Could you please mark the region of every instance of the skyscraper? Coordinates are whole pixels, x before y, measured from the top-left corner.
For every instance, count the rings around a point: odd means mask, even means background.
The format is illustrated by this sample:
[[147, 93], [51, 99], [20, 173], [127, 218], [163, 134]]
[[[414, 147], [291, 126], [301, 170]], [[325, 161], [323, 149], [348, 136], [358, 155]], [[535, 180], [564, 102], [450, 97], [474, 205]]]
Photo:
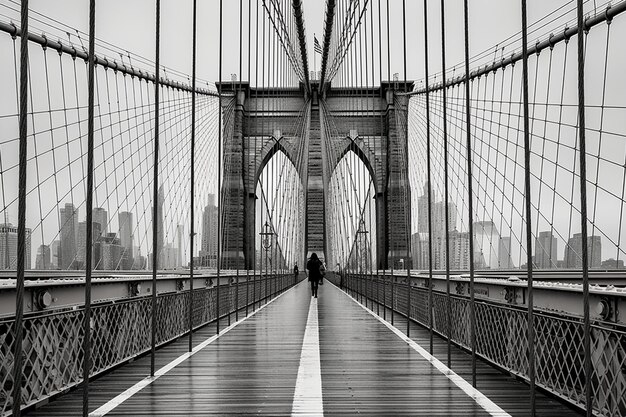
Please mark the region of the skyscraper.
[[459, 232], [456, 230], [450, 231], [450, 249], [451, 253], [450, 258], [450, 270], [465, 270], [469, 269], [470, 254], [469, 249], [469, 232]]
[[[10, 223], [3, 224], [0, 224], [0, 269], [17, 269], [17, 251], [18, 241], [17, 228]], [[25, 269], [31, 269], [31, 229], [26, 228], [25, 253], [25, 258], [24, 265]]]
[[552, 231], [541, 231], [535, 240], [534, 263], [537, 268], [547, 269], [550, 268], [556, 268], [557, 260], [557, 240], [553, 235]]
[[[573, 268], [578, 269], [582, 268], [582, 233], [578, 233], [573, 235], [568, 241], [568, 244], [565, 248], [564, 260], [566, 268]], [[601, 236], [588, 236], [587, 245], [589, 264], [589, 268], [597, 268], [601, 267]]]
[[36, 264], [35, 269], [40, 270], [46, 270], [51, 269], [51, 265], [50, 258], [51, 260], [50, 251], [50, 247], [47, 245], [40, 245], [37, 252], [36, 259]]
[[[418, 233], [429, 233], [428, 224], [429, 219], [428, 214], [428, 181], [424, 185], [423, 194], [418, 197]], [[434, 196], [434, 192], [431, 192], [431, 203], [435, 202]], [[433, 220], [433, 224], [435, 223]]]
[[98, 208], [93, 208], [92, 213], [92, 223], [100, 223], [100, 233], [103, 235], [108, 232], [108, 217], [107, 212], [105, 209], [97, 207]]
[[122, 247], [120, 243], [120, 240], [115, 233], [108, 233], [100, 238], [100, 242], [102, 254], [102, 269], [109, 270], [117, 270], [121, 268], [122, 254]]
[[177, 263], [176, 267], [182, 267], [183, 265], [183, 230], [184, 232], [183, 225], [178, 224], [180, 225], [177, 225], [177, 258]]
[[514, 268], [511, 256], [511, 236], [506, 236], [504, 237], [500, 237], [498, 255], [499, 268], [505, 269], [509, 269]]
[[59, 257], [60, 241], [58, 240], [54, 240], [50, 246], [50, 250], [51, 256], [50, 260], [51, 262], [51, 269], [58, 269], [59, 267]]
[[163, 223], [164, 213], [163, 213], [165, 202], [165, 198], [163, 185], [161, 185], [158, 190], [157, 211], [157, 215], [155, 220], [154, 215], [154, 206], [153, 209], [152, 218], [154, 223], [156, 220], [157, 226], [157, 246], [152, 250], [156, 249], [157, 261], [157, 269], [161, 269], [160, 261], [164, 246], [164, 221]]
[[215, 197], [213, 194], [209, 194], [208, 203], [203, 212], [202, 233], [200, 257], [202, 266], [209, 266], [213, 267], [217, 266], [217, 252], [218, 238], [217, 234], [218, 218], [218, 209], [215, 203]]
[[499, 268], [500, 260], [497, 252], [500, 250], [500, 237], [497, 229], [493, 221], [489, 220], [490, 221], [484, 221], [474, 222], [474, 236], [475, 248], [474, 246], [476, 265], [477, 268], [484, 268], [495, 269]]
[[130, 212], [120, 212], [118, 216], [120, 245], [122, 246], [122, 254], [121, 269], [127, 270], [132, 268], [134, 255], [133, 254], [133, 214]]
[[77, 247], [76, 243], [78, 227], [78, 210], [75, 210], [73, 203], [65, 203], [64, 207], [60, 208], [60, 240], [59, 263], [59, 268], [63, 270], [76, 268], [76, 263]]
[[[76, 258], [78, 268], [85, 268], [86, 264], [87, 222], [79, 222], [78, 228]], [[101, 225], [97, 222], [92, 222], [92, 254], [91, 261], [92, 269], [96, 269], [97, 266], [101, 257], [99, 240], [101, 235], [100, 230]]]
[[133, 213], [124, 211], [119, 213], [118, 217], [119, 227], [119, 236], [121, 244], [124, 248], [128, 248], [132, 255], [133, 241]]

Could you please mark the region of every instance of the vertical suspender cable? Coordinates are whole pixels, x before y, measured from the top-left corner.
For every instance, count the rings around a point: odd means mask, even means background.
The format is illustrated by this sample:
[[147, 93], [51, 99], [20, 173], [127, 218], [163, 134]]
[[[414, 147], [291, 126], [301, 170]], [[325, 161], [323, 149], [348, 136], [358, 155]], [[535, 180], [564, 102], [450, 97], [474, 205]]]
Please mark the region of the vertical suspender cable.
[[[239, 14], [240, 12], [239, 21], [239, 78], [238, 91], [242, 91], [242, 71], [243, 59], [242, 55], [243, 45], [243, 0], [240, 0], [239, 5]], [[237, 261], [237, 268], [235, 298], [235, 321], [238, 321], [239, 309], [239, 296], [240, 282], [239, 271], [240, 265]], [[244, 124], [243, 117], [243, 102], [241, 108], [242, 113], [241, 118], [241, 146], [242, 154], [241, 153], [242, 174], [244, 171], [244, 153], [245, 145], [244, 147], [243, 124]], [[243, 261], [245, 267], [245, 250], [246, 234], [244, 230], [242, 238], [244, 256]], [[245, 208], [245, 195], [242, 183], [242, 203]], [[237, 104], [239, 98], [235, 96], [235, 104]]]
[[153, 242], [152, 265], [152, 283], [151, 306], [151, 356], [150, 375], [154, 377], [155, 365], [156, 324], [157, 292], [157, 286], [156, 282], [158, 262], [158, 247], [157, 247], [159, 228], [158, 216], [159, 196], [158, 173], [159, 151], [159, 88], [160, 80], [159, 76], [160, 46], [160, 0], [156, 0], [156, 15], [155, 80], [155, 124], [154, 129], [155, 133], [154, 140], [154, 162], [153, 166], [154, 170], [153, 187]]
[[534, 333], [533, 296], [532, 222], [531, 213], [530, 161], [531, 156], [530, 141], [528, 79], [527, 24], [527, 0], [521, 0], [522, 12], [522, 57], [523, 69], [522, 73], [523, 105], [524, 143], [525, 177], [525, 198], [526, 232], [528, 288], [528, 310], [527, 321], [528, 353], [530, 392], [530, 415], [535, 416], [535, 366]]
[[[379, 70], [379, 77], [381, 98], [384, 98], [382, 64], [382, 36], [381, 13], [381, 0], [378, 0], [378, 28]], [[386, 319], [386, 285], [383, 277], [383, 319]], [[381, 108], [380, 120], [381, 136], [380, 134], [381, 141], [384, 128], [384, 118], [382, 109]], [[381, 196], [376, 197], [385, 199], [386, 192], [386, 184], [381, 184], [385, 189]], [[377, 264], [377, 281], [380, 281], [378, 271], [382, 265], [379, 261]], [[377, 261], [387, 254], [378, 253], [377, 249]], [[383, 241], [386, 241], [387, 236], [377, 236], [377, 240], [383, 239]], [[379, 306], [377, 306], [377, 313], [379, 316]], [[385, 219], [383, 219], [383, 223], [385, 223]], [[386, 227], [384, 232], [386, 235]], [[376, 217], [379, 217], [378, 212]], [[382, 250], [385, 250], [384, 245]], [[380, 296], [379, 298], [379, 305], [380, 303]]]
[[447, 366], [451, 367], [451, 334], [452, 330], [450, 287], [450, 253], [449, 230], [449, 196], [448, 183], [449, 179], [448, 164], [448, 145], [447, 122], [447, 99], [446, 76], [446, 70], [445, 33], [445, 10], [444, 0], [441, 0], [441, 30], [442, 52], [442, 98], [443, 104], [442, 108], [443, 126], [443, 141], [444, 147], [443, 151], [444, 159], [444, 188], [445, 232], [446, 236], [445, 240], [446, 250], [446, 295], [447, 339]]
[[[251, 96], [251, 30], [251, 0], [248, 0], [248, 61], [247, 65], [248, 83], [248, 91]], [[249, 311], [250, 297], [249, 293], [250, 289], [250, 277], [249, 273], [250, 267], [254, 265], [254, 260], [246, 259], [246, 304], [246, 309], [245, 314], [248, 315]], [[244, 150], [244, 154], [241, 159], [245, 158], [245, 148], [241, 148]], [[249, 197], [244, 194], [244, 201]], [[244, 162], [245, 165], [245, 159]], [[253, 237], [254, 240], [254, 234]]]
[[592, 392], [591, 380], [592, 376], [591, 355], [591, 334], [589, 304], [589, 286], [587, 220], [586, 166], [586, 144], [584, 80], [584, 40], [585, 24], [583, 20], [583, 0], [577, 0], [577, 7], [578, 43], [577, 47], [578, 65], [578, 106], [580, 175], [581, 214], [582, 256], [583, 292], [584, 334], [583, 344], [584, 348], [585, 399], [586, 415], [591, 417], [593, 413]]
[[429, 343], [430, 353], [433, 354], [433, 323], [432, 300], [433, 296], [432, 292], [433, 272], [433, 258], [432, 254], [433, 250], [432, 219], [432, 190], [431, 167], [431, 148], [430, 125], [430, 100], [428, 83], [429, 83], [428, 43], [427, 6], [427, 0], [424, 0], [424, 34], [425, 50], [424, 54], [425, 70], [425, 87], [426, 109], [426, 145], [427, 167], [427, 181], [428, 203], [428, 244], [429, 248], [428, 252], [429, 260], [428, 297], [428, 314], [429, 336]]
[[[407, 327], [406, 332], [407, 336], [410, 336], [410, 322], [411, 300], [410, 258], [410, 237], [411, 233], [410, 226], [410, 217], [411, 213], [408, 213], [405, 217], [405, 227], [407, 228], [406, 237], [406, 246], [407, 252], [405, 268], [406, 268], [407, 280]], [[407, 93], [407, 66], [406, 43], [406, 1], [403, 0], [402, 5], [403, 29], [403, 60], [404, 82], [404, 87], [403, 92]], [[408, 158], [408, 125], [405, 129], [405, 158]], [[406, 96], [406, 113], [408, 119], [408, 106], [410, 98]], [[406, 179], [408, 180], [408, 163], [406, 163]], [[404, 187], [408, 187], [408, 181], [407, 182]], [[405, 211], [407, 206], [405, 205]]]
[[389, 0], [387, 0], [386, 3], [386, 12], [387, 34], [387, 67], [388, 81], [391, 82], [390, 63], [390, 32], [389, 11]]
[[469, 256], [470, 278], [470, 345], [472, 361], [472, 385], [476, 387], [476, 361], [475, 310], [474, 287], [474, 275], [473, 212], [472, 179], [471, 136], [470, 105], [469, 48], [469, 28], [468, 5], [468, 0], [464, 0], [464, 37], [465, 49], [464, 53], [465, 57], [465, 107], [467, 147], [467, 161], [468, 215], [469, 237]]
[[[258, 115], [259, 111], [258, 106], [258, 100], [259, 92], [258, 94], [259, 56], [259, 47], [258, 43], [259, 33], [259, 0], [255, 0], [256, 6], [255, 40], [255, 115], [255, 125], [257, 125], [255, 132], [255, 150], [257, 145], [258, 135]], [[257, 289], [257, 285], [259, 288], [260, 293], [262, 275], [261, 271], [262, 261], [260, 256], [259, 259], [259, 278], [257, 283], [256, 276], [257, 259], [256, 252], [256, 234], [254, 237], [255, 245], [253, 277], [254, 284], [253, 287], [253, 311], [255, 310], [257, 298], [256, 299]], [[252, 186], [255, 197], [254, 206], [255, 204], [255, 224], [256, 222], [256, 190], [257, 184], [253, 182]]]
[[222, 91], [223, 87], [222, 82], [222, 48], [223, 26], [223, 1], [219, 0], [219, 61], [218, 80], [220, 87], [218, 91], [218, 156], [218, 216], [218, 225], [217, 266], [216, 306], [216, 330], [219, 335], [220, 329], [220, 278], [221, 266], [222, 244], [222, 217], [223, 203], [222, 199], [223, 195], [222, 190], [222, 152], [223, 142], [222, 119]]
[[190, 282], [189, 287], [189, 340], [188, 349], [191, 353], [193, 342], [193, 330], [194, 276], [194, 269], [193, 260], [195, 231], [194, 227], [195, 221], [195, 162], [196, 116], [196, 50], [197, 36], [196, 32], [197, 28], [197, 0], [193, 0], [192, 47], [192, 81], [191, 96], [192, 100], [191, 111], [191, 158], [190, 201], [191, 205], [190, 210], [190, 251], [189, 278]]
[[21, 412], [22, 359], [23, 325], [24, 274], [25, 262], [25, 242], [26, 186], [27, 164], [27, 132], [28, 60], [28, 0], [21, 0], [21, 28], [20, 51], [20, 80], [19, 123], [19, 172], [18, 233], [17, 273], [16, 288], [16, 307], [13, 376], [13, 416], [19, 417]]
[[89, 413], [89, 379], [91, 367], [91, 334], [90, 330], [91, 312], [91, 297], [92, 253], [93, 249], [92, 240], [92, 233], [93, 183], [94, 159], [94, 96], [95, 62], [94, 56], [95, 52], [95, 0], [90, 0], [89, 9], [89, 46], [88, 69], [88, 138], [87, 161], [87, 184], [86, 207], [86, 237], [85, 260], [85, 298], [83, 323], [83, 416], [86, 417]]
[[[391, 83], [392, 79], [390, 71], [390, 41], [389, 0], [386, 0], [386, 7], [387, 41], [387, 64], [389, 88], [391, 88]], [[394, 273], [394, 261], [392, 255], [391, 260], [391, 271], [390, 275], [391, 293], [391, 324], [394, 325], [394, 284], [395, 280]], [[387, 184], [390, 185], [390, 157], [389, 136], [387, 139]], [[387, 234], [387, 237], [391, 236], [391, 240], [393, 241], [393, 230], [389, 224], [390, 229]], [[386, 196], [386, 208], [388, 212], [388, 193]], [[389, 213], [387, 213], [387, 217], [389, 220]], [[394, 251], [392, 247], [390, 251]], [[388, 256], [386, 260], [390, 260]]]
[[[375, 123], [375, 92], [374, 87], [375, 83], [374, 66], [374, 22], [373, 18], [374, 10], [374, 5], [372, 1], [369, 8], [370, 16], [370, 32], [369, 45], [367, 42], [367, 30], [365, 31], [366, 37], [366, 48], [369, 48], [369, 57], [366, 49], [366, 74], [367, 114]], [[369, 243], [367, 271], [370, 288], [370, 301], [372, 312], [374, 309], [374, 302], [378, 303], [377, 293], [375, 293], [375, 285], [373, 269], [373, 264], [374, 260], [372, 247], [374, 232], [372, 228], [372, 201], [376, 196], [376, 189], [373, 175], [369, 167], [367, 168], [370, 175], [370, 181], [368, 185], [365, 204], [367, 204], [368, 216]], [[371, 91], [370, 88], [369, 79], [370, 73], [372, 78]], [[376, 132], [372, 131], [370, 135], [374, 136]], [[372, 194], [369, 194], [371, 188]]]
[[403, 0], [402, 3], [403, 28], [403, 56], [404, 88], [404, 92], [406, 92], [407, 86], [407, 68], [406, 45], [406, 0]]

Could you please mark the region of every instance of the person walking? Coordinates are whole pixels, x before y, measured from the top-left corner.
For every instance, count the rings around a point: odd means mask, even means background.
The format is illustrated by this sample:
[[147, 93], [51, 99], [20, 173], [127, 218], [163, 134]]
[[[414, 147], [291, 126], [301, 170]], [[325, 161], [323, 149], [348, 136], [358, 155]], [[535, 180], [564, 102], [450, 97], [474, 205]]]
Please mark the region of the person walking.
[[294, 285], [298, 283], [298, 281], [299, 269], [297, 264], [296, 263], [293, 270], [294, 274]]
[[321, 274], [320, 270], [321, 262], [318, 257], [316, 253], [312, 253], [310, 258], [307, 263], [307, 269], [309, 270], [308, 279], [311, 284], [312, 297], [318, 298], [317, 297], [319, 282], [321, 278]]

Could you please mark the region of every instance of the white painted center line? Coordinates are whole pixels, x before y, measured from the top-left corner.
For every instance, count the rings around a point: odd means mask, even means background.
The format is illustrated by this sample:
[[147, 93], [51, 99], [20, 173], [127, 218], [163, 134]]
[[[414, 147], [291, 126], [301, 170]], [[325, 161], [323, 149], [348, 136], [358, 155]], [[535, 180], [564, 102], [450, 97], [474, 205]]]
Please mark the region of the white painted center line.
[[311, 300], [303, 342], [302, 350], [294, 395], [292, 410], [292, 416], [323, 416], [324, 412], [323, 409], [322, 388], [319, 339], [317, 298], [312, 298]]
[[154, 376], [148, 376], [129, 388], [89, 414], [90, 417], [100, 417], [104, 416], [116, 408], [141, 390], [155, 381], [162, 376], [166, 374], [181, 363], [197, 353], [244, 321], [251, 317], [288, 292], [296, 287], [292, 287], [260, 307], [245, 317], [227, 327], [218, 334], [211, 337], [205, 340], [193, 348], [191, 352], [187, 352], [156, 371]]
[[436, 358], [429, 353], [428, 351], [411, 339], [404, 333], [377, 315], [367, 307], [361, 304], [346, 292], [339, 290], [343, 293], [393, 332], [418, 353], [434, 367], [444, 375], [452, 382], [463, 391], [488, 413], [492, 416], [497, 417], [512, 417], [505, 411], [492, 401], [486, 396]]

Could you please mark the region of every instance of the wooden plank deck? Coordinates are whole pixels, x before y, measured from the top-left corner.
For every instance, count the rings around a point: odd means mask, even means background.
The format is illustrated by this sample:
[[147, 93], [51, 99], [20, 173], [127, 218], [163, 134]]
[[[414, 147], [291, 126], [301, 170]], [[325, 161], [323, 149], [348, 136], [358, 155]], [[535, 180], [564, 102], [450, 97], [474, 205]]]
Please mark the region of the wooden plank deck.
[[[135, 415], [139, 416], [236, 415], [291, 415], [292, 407], [310, 301], [308, 285], [303, 282], [159, 378], [111, 411], [108, 416]], [[325, 415], [367, 415], [484, 416], [489, 414], [471, 398], [400, 338], [337, 288], [328, 283], [320, 287], [317, 307], [323, 406]], [[528, 416], [528, 390], [525, 385], [483, 363], [478, 362], [478, 389], [511, 415]], [[149, 357], [144, 357], [120, 368], [92, 382], [90, 392], [90, 410], [94, 410], [144, 378], [149, 373]], [[34, 416], [64, 416], [81, 415], [81, 391], [73, 391], [30, 413]], [[538, 394], [538, 416], [574, 416], [579, 414], [553, 399]], [[157, 351], [157, 370], [187, 351], [187, 339], [184, 338]], [[453, 370], [469, 381], [469, 355], [458, 349], [453, 349]], [[412, 323], [411, 338], [424, 347], [428, 348], [428, 332]], [[215, 326], [209, 326], [195, 333], [194, 340], [196, 345], [215, 334]], [[445, 361], [445, 341], [435, 338], [435, 354]], [[406, 321], [396, 315], [396, 326], [405, 331]]]

